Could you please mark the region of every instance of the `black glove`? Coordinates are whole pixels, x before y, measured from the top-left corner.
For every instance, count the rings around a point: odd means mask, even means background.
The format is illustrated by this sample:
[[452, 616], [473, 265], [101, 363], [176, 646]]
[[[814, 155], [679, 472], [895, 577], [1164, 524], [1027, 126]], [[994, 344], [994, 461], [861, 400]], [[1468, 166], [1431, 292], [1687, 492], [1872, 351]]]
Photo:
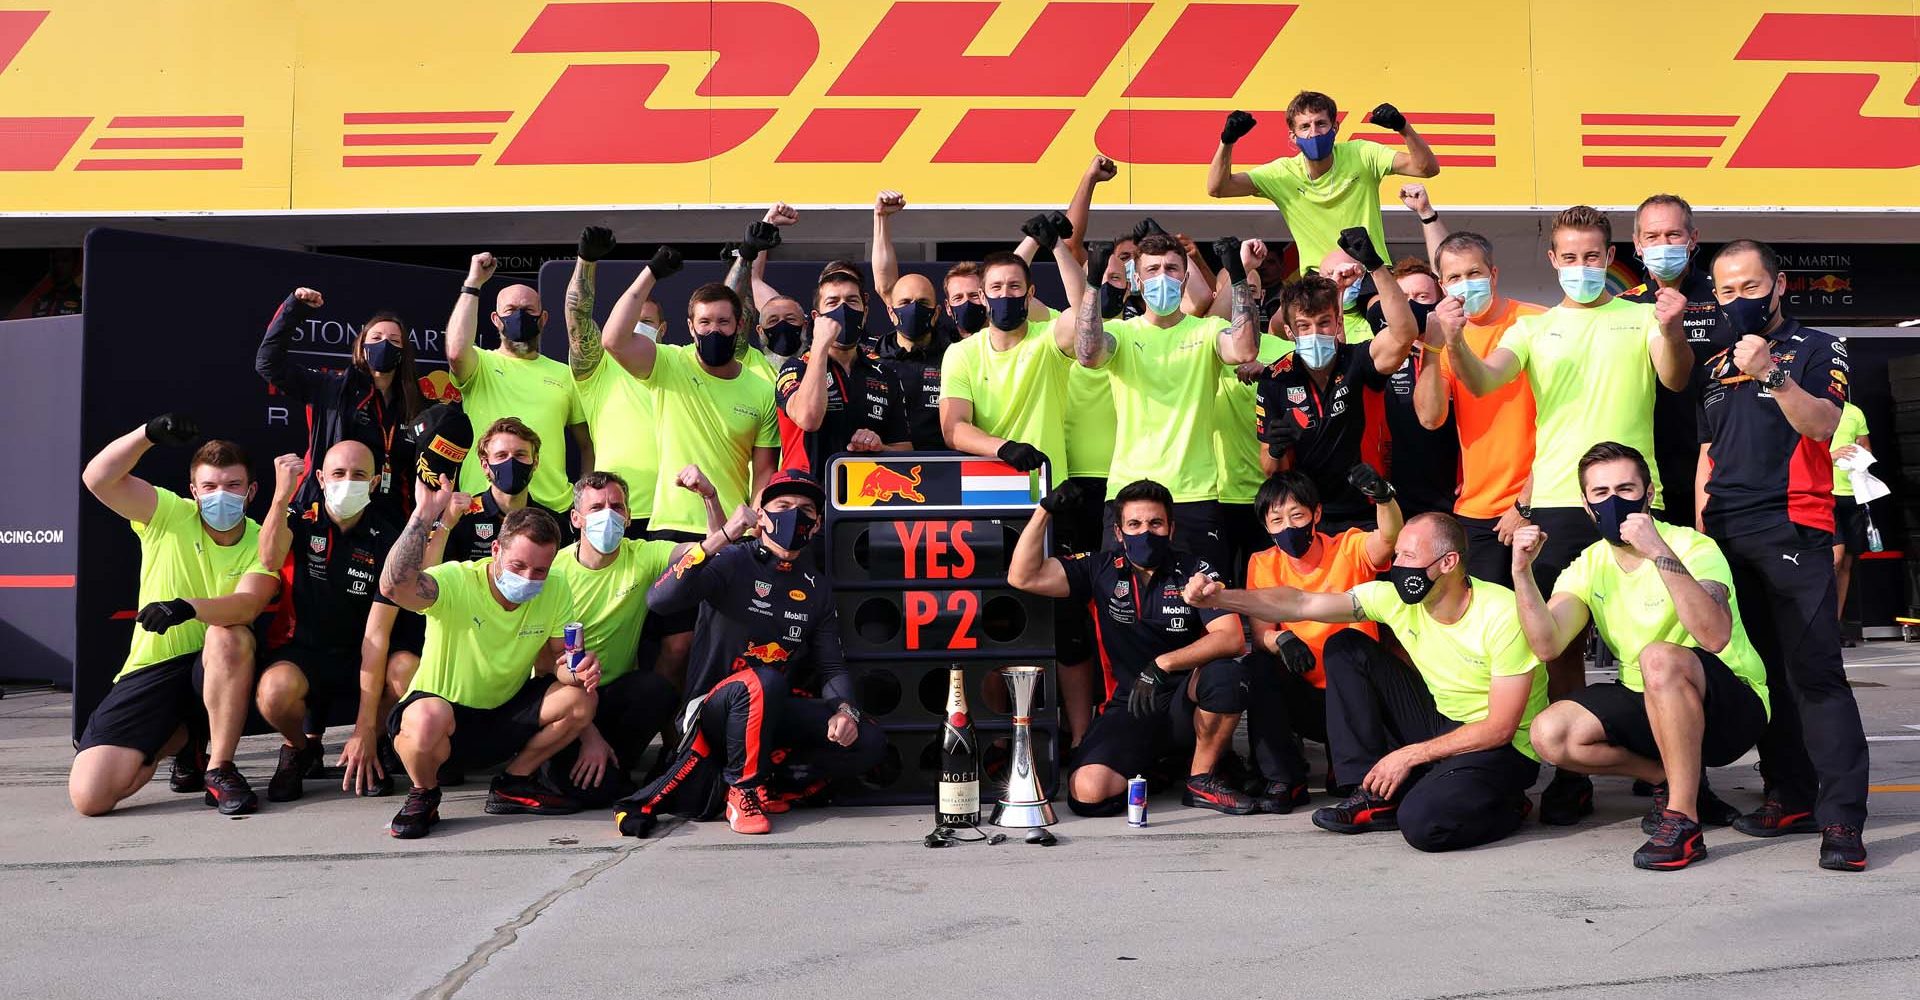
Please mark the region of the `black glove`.
[[1297, 677], [1307, 675], [1316, 665], [1316, 659], [1312, 649], [1291, 630], [1282, 629], [1277, 633], [1276, 646], [1276, 654], [1282, 666], [1288, 673]]
[[1363, 462], [1352, 467], [1347, 477], [1348, 483], [1374, 504], [1382, 504], [1395, 499], [1396, 492], [1393, 486], [1369, 465]]
[[175, 599], [168, 601], [150, 603], [141, 609], [136, 616], [136, 622], [142, 627], [156, 634], [163, 634], [171, 628], [195, 619], [196, 613], [190, 602], [184, 599]]
[[684, 265], [683, 255], [672, 246], [662, 245], [656, 249], [649, 262], [648, 266], [656, 282], [663, 281], [681, 270]]
[[1029, 218], [1022, 225], [1020, 231], [1025, 235], [1034, 239], [1038, 245], [1040, 254], [1050, 254], [1060, 237], [1047, 213], [1040, 213]]
[[188, 415], [176, 413], [168, 413], [153, 418], [145, 425], [145, 434], [149, 441], [157, 445], [168, 446], [181, 446], [187, 444], [200, 435], [196, 422]]
[[1128, 710], [1134, 718], [1148, 718], [1165, 711], [1174, 694], [1176, 680], [1165, 671], [1154, 665], [1149, 665], [1137, 675], [1128, 698]]
[[1152, 217], [1147, 217], [1140, 220], [1129, 234], [1129, 239], [1137, 243], [1149, 235], [1167, 235], [1167, 231]]
[[1220, 268], [1227, 272], [1233, 285], [1245, 283], [1247, 277], [1241, 257], [1242, 242], [1238, 237], [1228, 236], [1214, 241], [1211, 248], [1220, 261]]
[[1091, 241], [1084, 244], [1087, 255], [1086, 274], [1089, 285], [1097, 285], [1105, 281], [1113, 250], [1113, 243], [1101, 241]]
[[742, 260], [749, 263], [760, 254], [775, 248], [781, 244], [782, 238], [780, 228], [764, 221], [755, 221], [747, 227], [745, 238], [740, 244], [739, 249]]
[[1239, 110], [1234, 110], [1228, 115], [1221, 136], [1221, 143], [1229, 145], [1236, 143], [1256, 126], [1257, 120], [1249, 113]]
[[1039, 469], [1047, 460], [1045, 453], [1031, 445], [1013, 440], [1007, 440], [997, 450], [996, 455], [1002, 461], [1022, 472], [1029, 472]]
[[1069, 479], [1058, 486], [1040, 501], [1039, 506], [1051, 516], [1057, 517], [1074, 512], [1084, 502], [1086, 490], [1079, 482]]
[[1365, 227], [1352, 227], [1341, 231], [1338, 241], [1339, 247], [1359, 262], [1367, 272], [1371, 272], [1383, 266], [1384, 262], [1376, 250], [1370, 235]]
[[577, 255], [580, 259], [590, 262], [596, 262], [606, 257], [618, 243], [610, 228], [598, 226], [586, 226], [579, 236], [577, 247]]
[[1070, 239], [1074, 234], [1074, 227], [1071, 221], [1064, 212], [1056, 210], [1046, 213], [1047, 220], [1058, 239]]
[[1370, 123], [1378, 125], [1396, 133], [1404, 131], [1407, 126], [1407, 121], [1403, 114], [1390, 103], [1382, 103], [1370, 112], [1368, 119]]

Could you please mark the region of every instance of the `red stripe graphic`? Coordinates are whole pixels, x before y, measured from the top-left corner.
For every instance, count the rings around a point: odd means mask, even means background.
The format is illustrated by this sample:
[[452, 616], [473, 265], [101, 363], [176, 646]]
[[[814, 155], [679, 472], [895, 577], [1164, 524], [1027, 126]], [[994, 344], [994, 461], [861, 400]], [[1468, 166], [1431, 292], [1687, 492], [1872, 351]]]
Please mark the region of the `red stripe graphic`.
[[1489, 155], [1451, 155], [1442, 153], [1435, 156], [1437, 164], [1444, 166], [1475, 167], [1493, 167], [1496, 163], [1496, 157]]
[[117, 116], [108, 123], [110, 128], [238, 128], [244, 126], [244, 117], [237, 115], [222, 116]]
[[344, 145], [351, 146], [434, 145], [463, 145], [492, 143], [498, 132], [462, 132], [458, 133], [376, 133], [348, 134], [344, 136]]
[[18, 11], [0, 11], [0, 70], [4, 70], [32, 36], [51, 11], [43, 10], [22, 10]]
[[[1128, 97], [1233, 98], [1298, 7], [1291, 4], [1241, 5], [1237, 4], [1195, 3], [1187, 5], [1122, 95]], [[1129, 16], [1137, 20], [1140, 15], [1129, 9]]]
[[241, 149], [244, 141], [241, 136], [184, 136], [174, 137], [162, 136], [158, 137], [108, 137], [97, 139], [90, 148], [103, 150], [118, 149]]
[[480, 154], [397, 154], [393, 155], [363, 155], [343, 157], [343, 167], [403, 167], [426, 166], [471, 166], [478, 162]]
[[1661, 156], [1640, 156], [1622, 155], [1616, 156], [1597, 155], [1582, 157], [1583, 166], [1610, 167], [1647, 167], [1702, 168], [1710, 166], [1712, 157]]
[[1718, 148], [1726, 141], [1726, 136], [1700, 135], [1666, 135], [1632, 134], [1611, 135], [1587, 134], [1582, 137], [1583, 146]]
[[236, 158], [173, 158], [169, 159], [149, 158], [132, 158], [128, 159], [85, 159], [76, 164], [75, 170], [96, 171], [236, 170], [241, 169], [243, 160]]
[[[1422, 137], [1431, 145], [1490, 146], [1495, 145], [1495, 136], [1491, 134], [1477, 133], [1438, 133], [1430, 134], [1422, 133]], [[1356, 133], [1350, 137], [1385, 144], [1404, 145], [1406, 141], [1403, 136], [1395, 133]]]
[[778, 162], [870, 163], [882, 162], [917, 115], [916, 109], [819, 108], [812, 111], [777, 158]]
[[1582, 113], [1581, 124], [1588, 125], [1716, 127], [1731, 127], [1738, 123], [1739, 115], [1640, 114], [1628, 114]]
[[10, 588], [25, 589], [57, 589], [75, 587], [76, 577], [72, 575], [0, 575], [0, 589]]
[[1403, 115], [1409, 123], [1419, 125], [1435, 124], [1458, 125], [1495, 125], [1495, 115], [1491, 113], [1450, 113], [1428, 112], [1404, 112]]
[[931, 162], [937, 163], [1036, 163], [1073, 113], [1072, 109], [975, 109], [968, 112], [955, 127]]
[[1916, 59], [1916, 31], [1920, 31], [1920, 17], [1905, 15], [1765, 13], [1735, 57], [1740, 60], [1773, 60], [1913, 63]]
[[50, 171], [56, 169], [93, 120], [89, 117], [19, 117], [0, 119], [0, 171]]
[[470, 111], [466, 112], [372, 112], [344, 113], [343, 123], [349, 125], [447, 124], [505, 123], [512, 118], [513, 111]]

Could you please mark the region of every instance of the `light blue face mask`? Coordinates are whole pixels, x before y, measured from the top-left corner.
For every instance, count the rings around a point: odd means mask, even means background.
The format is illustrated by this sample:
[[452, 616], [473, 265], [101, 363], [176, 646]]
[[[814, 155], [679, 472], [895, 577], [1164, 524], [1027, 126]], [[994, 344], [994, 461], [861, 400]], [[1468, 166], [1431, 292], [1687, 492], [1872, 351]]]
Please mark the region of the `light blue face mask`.
[[604, 508], [588, 514], [584, 520], [583, 536], [594, 549], [604, 555], [610, 555], [618, 549], [624, 537], [627, 522], [612, 508]]
[[1668, 281], [1678, 277], [1686, 268], [1691, 252], [1690, 248], [1684, 244], [1656, 244], [1647, 246], [1640, 251], [1641, 258], [1650, 273], [1659, 280]]
[[209, 528], [215, 531], [224, 532], [237, 526], [244, 517], [245, 497], [241, 494], [218, 490], [200, 495], [197, 501], [202, 519]]
[[1574, 301], [1583, 304], [1590, 303], [1599, 297], [1605, 290], [1605, 268], [1575, 265], [1557, 268], [1559, 283], [1566, 295]]
[[545, 581], [531, 579], [517, 575], [501, 565], [495, 582], [502, 596], [508, 601], [514, 604], [523, 604], [531, 600], [541, 592]]
[[1352, 310], [1360, 297], [1361, 289], [1360, 283], [1356, 281], [1343, 291], [1341, 301], [1341, 311], [1346, 312]]
[[1461, 298], [1465, 314], [1470, 318], [1483, 315], [1491, 304], [1493, 296], [1491, 279], [1482, 278], [1469, 278], [1447, 285], [1444, 290], [1448, 296]]
[[1319, 370], [1328, 366], [1333, 360], [1337, 347], [1337, 342], [1333, 336], [1321, 334], [1301, 335], [1296, 341], [1295, 352], [1310, 369]]
[[1145, 279], [1142, 285], [1142, 296], [1148, 309], [1156, 316], [1166, 316], [1178, 311], [1181, 302], [1183, 286], [1180, 280], [1168, 274], [1155, 274]]

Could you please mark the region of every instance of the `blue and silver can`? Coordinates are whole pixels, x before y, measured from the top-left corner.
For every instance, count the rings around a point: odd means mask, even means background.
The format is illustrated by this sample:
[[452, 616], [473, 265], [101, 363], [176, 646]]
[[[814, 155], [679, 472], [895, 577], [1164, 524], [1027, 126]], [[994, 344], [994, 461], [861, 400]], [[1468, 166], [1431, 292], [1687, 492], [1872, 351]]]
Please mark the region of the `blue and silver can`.
[[563, 639], [564, 645], [569, 654], [568, 668], [571, 672], [575, 669], [583, 651], [582, 646], [584, 627], [584, 622], [568, 622], [563, 629]]
[[1127, 782], [1127, 822], [1130, 827], [1147, 827], [1147, 783], [1143, 776], [1135, 776]]

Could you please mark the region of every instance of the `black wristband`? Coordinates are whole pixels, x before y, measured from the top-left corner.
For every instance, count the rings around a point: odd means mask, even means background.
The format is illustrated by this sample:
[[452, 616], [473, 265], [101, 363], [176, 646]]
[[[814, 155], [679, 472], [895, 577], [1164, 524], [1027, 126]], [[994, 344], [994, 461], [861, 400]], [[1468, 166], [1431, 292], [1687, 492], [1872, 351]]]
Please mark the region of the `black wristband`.
[[461, 289], [461, 294], [466, 295], [473, 295], [477, 297], [480, 295], [480, 289], [474, 286], [468, 285], [463, 285]]
[[1433, 224], [1439, 220], [1439, 213], [1436, 212], [1430, 216], [1421, 218], [1419, 220], [1423, 226]]

